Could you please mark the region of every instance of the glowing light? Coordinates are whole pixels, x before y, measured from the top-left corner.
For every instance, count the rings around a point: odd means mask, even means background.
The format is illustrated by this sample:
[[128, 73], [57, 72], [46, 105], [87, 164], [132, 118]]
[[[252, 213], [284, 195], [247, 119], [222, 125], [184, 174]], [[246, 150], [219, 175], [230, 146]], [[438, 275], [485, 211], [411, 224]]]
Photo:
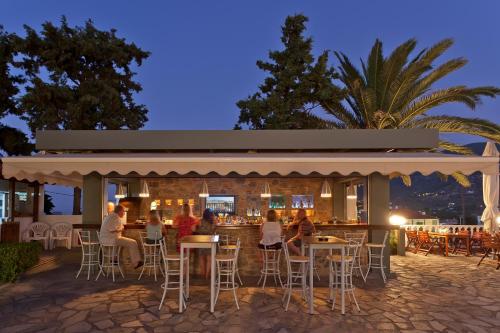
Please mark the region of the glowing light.
[[407, 220], [404, 216], [398, 215], [391, 215], [389, 218], [389, 222], [392, 226], [393, 225], [401, 226], [406, 224]]

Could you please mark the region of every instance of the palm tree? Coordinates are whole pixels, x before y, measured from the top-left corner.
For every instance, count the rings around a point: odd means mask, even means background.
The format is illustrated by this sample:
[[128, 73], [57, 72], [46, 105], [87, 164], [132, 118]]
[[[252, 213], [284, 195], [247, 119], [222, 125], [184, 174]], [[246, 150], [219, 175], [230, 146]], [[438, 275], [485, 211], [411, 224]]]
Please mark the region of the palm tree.
[[[461, 102], [473, 110], [481, 102], [481, 98], [485, 96], [493, 98], [500, 94], [500, 89], [492, 86], [484, 86], [472, 88], [461, 85], [438, 89], [434, 89], [433, 85], [447, 75], [463, 67], [468, 61], [463, 58], [451, 59], [438, 66], [434, 66], [434, 61], [453, 45], [452, 39], [445, 39], [427, 49], [422, 50], [411, 59], [410, 56], [417, 44], [416, 39], [410, 39], [396, 48], [388, 57], [383, 57], [382, 44], [377, 38], [366, 61], [361, 60], [361, 69], [356, 68], [345, 54], [335, 51], [335, 55], [340, 63], [339, 69], [340, 79], [345, 86], [346, 92], [345, 104], [329, 100], [321, 101], [321, 106], [334, 119], [324, 121], [331, 128], [387, 129], [394, 128], [428, 128], [437, 129], [441, 133], [459, 133], [480, 136], [500, 143], [500, 125], [480, 118], [467, 118], [445, 115], [426, 115], [429, 110], [447, 103]], [[455, 143], [442, 140], [439, 145], [440, 149], [462, 154], [472, 153], [466, 148]], [[461, 184], [467, 186], [469, 181], [463, 174], [451, 175]], [[405, 184], [409, 182], [409, 177], [404, 177]]]

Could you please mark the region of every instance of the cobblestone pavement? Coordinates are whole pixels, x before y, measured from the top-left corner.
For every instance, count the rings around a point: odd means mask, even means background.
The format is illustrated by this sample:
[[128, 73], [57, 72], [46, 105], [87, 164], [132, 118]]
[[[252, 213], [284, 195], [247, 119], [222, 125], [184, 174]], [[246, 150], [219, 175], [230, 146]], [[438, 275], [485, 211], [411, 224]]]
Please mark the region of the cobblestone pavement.
[[316, 315], [309, 315], [298, 294], [293, 298], [288, 313], [281, 306], [281, 290], [268, 287], [265, 291], [258, 288], [245, 286], [238, 291], [241, 309], [237, 312], [230, 293], [223, 293], [214, 314], [208, 312], [208, 288], [199, 281], [191, 289], [192, 297], [184, 314], [177, 314], [176, 292], [170, 293], [165, 307], [159, 312], [160, 283], [147, 278], [137, 282], [137, 275], [128, 274], [126, 280], [119, 279], [115, 284], [111, 280], [87, 281], [83, 278], [75, 280], [74, 275], [77, 268], [78, 253], [72, 252], [71, 257], [58, 251], [55, 260], [46, 260], [45, 264], [23, 276], [19, 283], [0, 286], [0, 332], [226, 332], [386, 332], [500, 332], [500, 272], [489, 265], [476, 267], [478, 258], [427, 256], [409, 254], [405, 257], [392, 257], [392, 274], [385, 287], [374, 272], [366, 284], [357, 281], [356, 295], [361, 308], [360, 313], [347, 306], [347, 312], [343, 317], [337, 308], [332, 312], [326, 300], [327, 288], [319, 287], [315, 293]]

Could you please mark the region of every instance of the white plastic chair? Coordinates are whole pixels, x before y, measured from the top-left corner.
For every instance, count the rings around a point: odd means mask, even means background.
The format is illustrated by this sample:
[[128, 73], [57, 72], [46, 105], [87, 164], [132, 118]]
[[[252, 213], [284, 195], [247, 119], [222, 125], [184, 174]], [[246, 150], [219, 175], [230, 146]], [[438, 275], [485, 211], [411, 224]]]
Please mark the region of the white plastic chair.
[[33, 222], [25, 232], [25, 239], [28, 241], [43, 241], [44, 249], [47, 250], [49, 246], [49, 237], [50, 239], [49, 230], [50, 229], [49, 225], [41, 222]]
[[71, 224], [62, 222], [63, 223], [58, 223], [52, 226], [51, 230], [50, 231], [50, 249], [54, 249], [56, 242], [56, 241], [60, 240], [61, 241], [65, 241], [67, 249], [71, 249], [72, 239], [72, 235], [73, 229]]

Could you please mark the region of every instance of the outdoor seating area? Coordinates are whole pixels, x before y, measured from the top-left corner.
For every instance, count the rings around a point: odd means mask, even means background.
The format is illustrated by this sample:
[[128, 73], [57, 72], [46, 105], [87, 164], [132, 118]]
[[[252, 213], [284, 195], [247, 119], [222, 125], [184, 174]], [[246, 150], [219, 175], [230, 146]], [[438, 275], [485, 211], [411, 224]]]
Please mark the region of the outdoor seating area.
[[[241, 249], [240, 238], [233, 239], [227, 235], [204, 236], [200, 235], [186, 236], [180, 240], [180, 253], [171, 251], [173, 244], [169, 244], [163, 239], [153, 243], [147, 241], [146, 233], [142, 233], [140, 238], [143, 251], [144, 263], [139, 273], [130, 267], [125, 267], [125, 262], [122, 257], [122, 248], [104, 243], [100, 240], [99, 231], [78, 231], [81, 249], [81, 264], [75, 277], [84, 276], [91, 283], [101, 278], [110, 278], [114, 282], [132, 278], [140, 281], [153, 280], [157, 283], [158, 292], [162, 297], [159, 308], [166, 302], [170, 304], [177, 301], [179, 314], [189, 308], [191, 274], [189, 267], [194, 258], [191, 249], [208, 248], [211, 252], [212, 263], [211, 278], [205, 285], [211, 296], [206, 300], [210, 307], [210, 312], [214, 312], [220, 295], [225, 291], [233, 296], [235, 308], [239, 309], [240, 296], [239, 291], [244, 285], [237, 273], [238, 260]], [[281, 247], [277, 249], [262, 249], [262, 263], [255, 257], [254, 265], [262, 265], [260, 277], [256, 285], [267, 291], [281, 296], [284, 311], [288, 310], [293, 291], [299, 290], [301, 297], [297, 305], [308, 309], [310, 314], [314, 314], [314, 282], [328, 281], [329, 295], [328, 301], [333, 311], [339, 303], [341, 314], [346, 313], [345, 303], [347, 299], [360, 312], [355, 290], [358, 285], [362, 287], [365, 283], [370, 270], [378, 268], [385, 284], [384, 248], [389, 232], [387, 231], [381, 244], [364, 243], [366, 232], [346, 233], [343, 238], [317, 235], [305, 237], [303, 241], [300, 256], [290, 254], [285, 236], [281, 238]], [[320, 276], [319, 270], [314, 270], [316, 258], [325, 257], [328, 262], [328, 276]], [[368, 265], [361, 262], [361, 251], [368, 252]], [[374, 248], [378, 248], [378, 253], [372, 252]], [[243, 279], [254, 279], [244, 275]], [[274, 286], [268, 285], [274, 279]], [[218, 311], [226, 311], [220, 306]]]
[[479, 256], [480, 259], [477, 265], [479, 266], [486, 257], [491, 256], [493, 260], [498, 259], [498, 265], [496, 269], [500, 269], [500, 258], [497, 254], [500, 250], [500, 232], [492, 234], [484, 231], [480, 228], [474, 228], [474, 230], [468, 230], [464, 228], [460, 229], [458, 227], [454, 229], [452, 228], [442, 228], [443, 231], [435, 232], [431, 232], [423, 230], [405, 230], [406, 238], [406, 250], [416, 254], [420, 253], [426, 256], [430, 253], [439, 254], [445, 256], [454, 255], [475, 256]]
[[239, 310], [237, 310], [232, 292], [221, 292], [214, 313], [210, 313], [209, 296], [210, 292], [205, 280], [192, 278], [188, 306], [182, 313], [178, 312], [177, 290], [169, 290], [160, 310], [158, 309], [162, 296], [161, 281], [155, 282], [153, 277], [145, 277], [137, 282], [138, 271], [133, 274], [126, 270], [126, 279], [101, 279], [97, 282], [73, 278], [79, 265], [80, 253], [76, 250], [59, 249], [44, 253], [53, 260], [44, 259], [47, 263], [28, 272], [17, 284], [1, 289], [0, 298], [2, 327], [0, 332], [30, 332], [34, 330], [91, 332], [95, 331], [124, 332], [186, 332], [191, 331], [232, 332], [330, 332], [333, 326], [338, 332], [382, 332], [405, 331], [438, 332], [459, 331], [463, 330], [494, 333], [500, 324], [499, 290], [490, 282], [498, 279], [498, 273], [486, 262], [480, 266], [476, 266], [477, 258], [463, 256], [451, 257], [429, 254], [423, 261], [423, 256], [409, 253], [405, 256], [395, 256], [391, 258], [391, 275], [385, 285], [379, 275], [369, 275], [365, 284], [360, 278], [354, 278], [355, 293], [360, 309], [346, 306], [346, 316], [337, 311], [339, 296], [333, 312], [328, 301], [330, 290], [326, 281], [315, 280], [314, 315], [310, 315], [300, 290], [293, 293], [286, 312], [283, 307], [281, 287], [268, 287], [263, 290], [254, 280], [245, 278], [245, 285], [237, 290]]

